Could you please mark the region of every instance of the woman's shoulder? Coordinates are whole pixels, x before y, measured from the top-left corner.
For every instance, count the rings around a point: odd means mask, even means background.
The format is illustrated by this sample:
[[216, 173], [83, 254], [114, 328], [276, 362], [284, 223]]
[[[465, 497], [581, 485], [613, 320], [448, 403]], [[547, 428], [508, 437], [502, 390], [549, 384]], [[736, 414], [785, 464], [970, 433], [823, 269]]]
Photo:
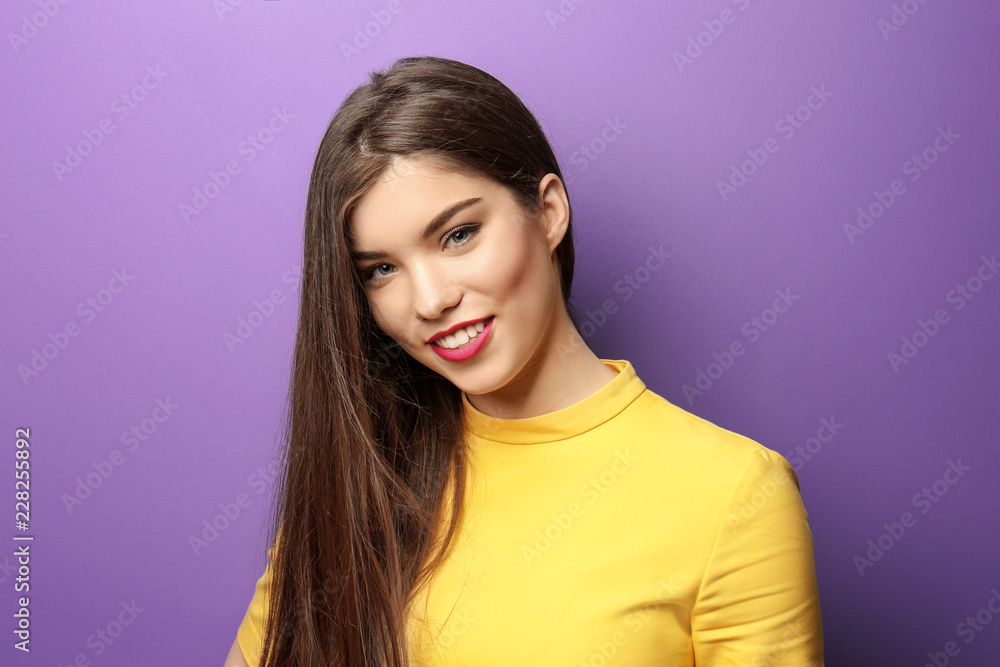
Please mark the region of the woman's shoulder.
[[648, 454], [669, 460], [670, 465], [691, 467], [703, 471], [713, 471], [724, 476], [742, 476], [751, 465], [794, 475], [794, 471], [782, 454], [743, 434], [730, 430], [674, 404], [650, 389], [646, 389], [630, 407], [623, 426], [634, 433], [632, 440]]

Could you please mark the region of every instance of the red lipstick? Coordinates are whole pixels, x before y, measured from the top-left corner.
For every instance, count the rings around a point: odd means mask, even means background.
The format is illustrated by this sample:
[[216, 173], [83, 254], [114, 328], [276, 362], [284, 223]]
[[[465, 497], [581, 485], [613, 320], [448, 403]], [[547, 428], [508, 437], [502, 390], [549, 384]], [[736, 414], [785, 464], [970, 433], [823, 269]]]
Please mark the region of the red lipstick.
[[465, 327], [484, 320], [476, 320], [457, 325], [445, 331], [434, 335], [429, 343], [434, 352], [444, 359], [450, 361], [464, 361], [473, 357], [485, 346], [491, 333], [494, 317], [490, 316], [486, 321], [484, 329], [473, 339], [464, 345], [457, 348], [449, 349], [440, 346], [432, 341]]

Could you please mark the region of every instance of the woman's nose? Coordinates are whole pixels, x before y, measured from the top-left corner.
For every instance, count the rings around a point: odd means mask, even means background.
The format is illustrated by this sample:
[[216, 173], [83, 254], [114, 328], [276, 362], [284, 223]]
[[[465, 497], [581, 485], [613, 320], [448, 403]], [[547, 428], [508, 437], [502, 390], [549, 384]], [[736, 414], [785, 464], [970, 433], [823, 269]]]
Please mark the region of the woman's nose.
[[457, 304], [461, 298], [461, 291], [453, 275], [438, 263], [432, 262], [427, 262], [414, 267], [411, 274], [412, 305], [415, 316], [422, 319], [437, 319], [449, 308]]

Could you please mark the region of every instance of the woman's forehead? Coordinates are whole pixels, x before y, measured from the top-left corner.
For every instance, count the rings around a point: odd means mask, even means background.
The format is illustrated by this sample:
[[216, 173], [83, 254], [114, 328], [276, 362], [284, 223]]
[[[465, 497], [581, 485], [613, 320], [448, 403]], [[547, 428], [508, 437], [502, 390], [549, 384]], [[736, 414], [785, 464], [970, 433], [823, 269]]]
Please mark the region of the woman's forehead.
[[461, 200], [478, 197], [484, 200], [495, 198], [502, 187], [490, 179], [456, 170], [436, 158], [403, 158], [395, 161], [385, 170], [352, 209], [350, 224], [356, 233], [364, 231], [357, 226], [382, 225], [378, 222], [387, 218], [399, 220], [414, 218], [425, 222], [445, 208]]

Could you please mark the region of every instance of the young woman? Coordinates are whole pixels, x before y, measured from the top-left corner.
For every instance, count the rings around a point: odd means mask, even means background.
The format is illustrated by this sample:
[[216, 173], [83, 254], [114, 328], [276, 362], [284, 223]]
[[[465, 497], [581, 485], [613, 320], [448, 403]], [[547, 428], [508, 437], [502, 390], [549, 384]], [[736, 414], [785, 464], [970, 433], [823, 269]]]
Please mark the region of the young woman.
[[629, 361], [598, 358], [581, 338], [569, 300], [574, 267], [570, 204], [557, 161], [535, 117], [505, 85], [481, 70], [456, 61], [427, 57], [402, 59], [350, 94], [336, 113], [318, 149], [308, 194], [300, 319], [295, 350], [283, 476], [272, 524], [268, 566], [259, 581], [226, 664], [263, 666], [544, 665], [822, 665], [822, 632], [812, 538], [794, 470], [780, 454], [688, 413], [646, 388]]

